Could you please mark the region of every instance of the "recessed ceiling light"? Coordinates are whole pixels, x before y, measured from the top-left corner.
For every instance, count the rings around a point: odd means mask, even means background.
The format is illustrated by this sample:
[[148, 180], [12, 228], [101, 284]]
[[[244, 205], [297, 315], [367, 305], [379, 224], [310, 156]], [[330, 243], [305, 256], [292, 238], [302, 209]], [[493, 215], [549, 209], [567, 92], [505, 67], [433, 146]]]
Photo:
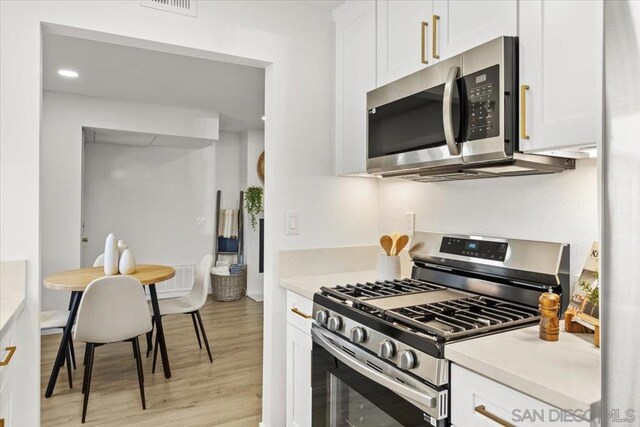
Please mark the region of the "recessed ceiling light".
[[67, 69], [60, 69], [59, 71], [58, 69], [58, 74], [61, 76], [69, 78], [76, 78], [80, 75], [76, 71]]
[[265, 116], [262, 116], [262, 120], [265, 121]]

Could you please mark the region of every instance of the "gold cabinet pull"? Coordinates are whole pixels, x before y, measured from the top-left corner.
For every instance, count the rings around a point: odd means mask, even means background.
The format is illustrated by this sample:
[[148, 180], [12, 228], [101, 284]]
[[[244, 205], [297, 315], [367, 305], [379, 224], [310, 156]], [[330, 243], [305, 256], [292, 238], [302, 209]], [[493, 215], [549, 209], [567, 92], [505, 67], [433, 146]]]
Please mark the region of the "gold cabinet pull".
[[502, 426], [507, 427], [515, 427], [514, 425], [506, 421], [492, 413], [486, 410], [486, 408], [484, 405], [480, 405], [475, 407], [475, 412], [476, 412], [489, 419]]
[[521, 112], [520, 123], [521, 121], [520, 128], [520, 139], [529, 139], [529, 135], [527, 135], [526, 126], [526, 93], [529, 89], [529, 85], [521, 85], [520, 90], [520, 106]]
[[440, 58], [437, 48], [437, 33], [438, 29], [437, 24], [441, 16], [437, 15], [433, 15], [432, 18], [432, 54], [433, 58], [438, 59]]
[[8, 352], [4, 360], [0, 362], [0, 366], [5, 366], [9, 364], [16, 350], [16, 346], [8, 346], [10, 347], [6, 347], [7, 352]]
[[428, 23], [423, 21], [422, 23], [421, 21], [421, 62], [424, 64], [428, 64], [428, 56], [426, 50], [426, 34], [428, 27]]
[[306, 319], [309, 319], [313, 317], [299, 310], [295, 307], [293, 308], [291, 308], [291, 312], [292, 312]]

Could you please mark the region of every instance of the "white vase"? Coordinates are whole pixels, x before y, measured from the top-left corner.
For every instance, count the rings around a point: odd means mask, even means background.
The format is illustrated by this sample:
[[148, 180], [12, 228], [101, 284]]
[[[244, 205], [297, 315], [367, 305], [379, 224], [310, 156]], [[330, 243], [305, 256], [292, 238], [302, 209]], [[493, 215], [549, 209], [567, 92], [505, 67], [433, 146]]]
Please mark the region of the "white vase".
[[117, 243], [116, 236], [111, 232], [106, 238], [104, 254], [104, 272], [106, 276], [114, 275], [118, 274], [118, 266], [119, 260]]
[[136, 269], [136, 262], [132, 252], [129, 248], [126, 248], [120, 258], [119, 267], [120, 274], [127, 275], [135, 273]]
[[125, 249], [128, 248], [124, 240], [118, 240], [118, 245], [117, 243], [118, 249], [119, 258], [121, 257]]

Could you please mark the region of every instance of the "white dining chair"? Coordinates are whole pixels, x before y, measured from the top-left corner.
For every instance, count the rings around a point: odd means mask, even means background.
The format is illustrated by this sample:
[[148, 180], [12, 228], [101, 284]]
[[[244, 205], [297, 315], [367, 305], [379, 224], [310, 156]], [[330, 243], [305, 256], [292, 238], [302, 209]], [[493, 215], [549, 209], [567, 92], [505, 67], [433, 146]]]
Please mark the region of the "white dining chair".
[[151, 330], [151, 322], [145, 296], [141, 282], [133, 276], [107, 276], [95, 280], [89, 284], [84, 293], [78, 311], [76, 323], [75, 339], [87, 342], [86, 361], [83, 388], [84, 396], [82, 418], [82, 423], [85, 422], [88, 403], [94, 358], [95, 348], [105, 344], [123, 341], [131, 341], [136, 361], [142, 406], [146, 410], [146, 404], [144, 390], [144, 380], [138, 336], [146, 333]]
[[104, 265], [104, 253], [103, 253], [99, 255], [98, 256], [94, 262], [93, 267], [105, 266]]
[[[64, 335], [67, 324], [70, 311], [46, 311], [40, 312], [40, 331], [56, 329], [61, 329]], [[73, 363], [73, 369], [76, 369], [75, 352], [72, 338], [70, 333], [68, 342], [65, 348], [65, 359], [63, 359], [63, 365], [66, 361], [69, 385], [72, 389], [72, 377], [71, 366]]]
[[[201, 335], [206, 347], [207, 352], [211, 363], [213, 362], [211, 352], [202, 319], [200, 314], [200, 310], [206, 302], [211, 280], [210, 274], [213, 264], [213, 259], [212, 255], [205, 255], [200, 262], [196, 271], [196, 276], [191, 290], [187, 295], [179, 297], [163, 299], [159, 300], [159, 305], [161, 316], [181, 314], [191, 314], [194, 327], [200, 348], [202, 348]], [[154, 373], [156, 364], [158, 349], [157, 333], [154, 348], [152, 373]], [[153, 316], [152, 308], [151, 312]]]

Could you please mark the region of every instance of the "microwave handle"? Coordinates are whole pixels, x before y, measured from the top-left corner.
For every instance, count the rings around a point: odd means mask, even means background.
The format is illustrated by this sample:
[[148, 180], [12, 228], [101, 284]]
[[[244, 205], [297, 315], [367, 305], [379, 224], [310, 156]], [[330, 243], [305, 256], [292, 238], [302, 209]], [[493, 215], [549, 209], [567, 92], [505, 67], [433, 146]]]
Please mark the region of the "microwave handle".
[[449, 152], [452, 156], [456, 156], [460, 155], [460, 148], [458, 143], [456, 143], [453, 127], [453, 116], [452, 112], [453, 104], [453, 89], [460, 70], [460, 67], [455, 66], [450, 68], [445, 84], [443, 103], [443, 120], [445, 139]]
[[403, 384], [376, 371], [359, 361], [354, 359], [329, 341], [322, 333], [313, 328], [311, 332], [313, 340], [333, 356], [355, 371], [377, 383], [394, 392], [400, 396], [419, 405], [423, 405], [429, 408], [434, 408], [436, 404], [436, 397], [426, 395], [422, 392]]

